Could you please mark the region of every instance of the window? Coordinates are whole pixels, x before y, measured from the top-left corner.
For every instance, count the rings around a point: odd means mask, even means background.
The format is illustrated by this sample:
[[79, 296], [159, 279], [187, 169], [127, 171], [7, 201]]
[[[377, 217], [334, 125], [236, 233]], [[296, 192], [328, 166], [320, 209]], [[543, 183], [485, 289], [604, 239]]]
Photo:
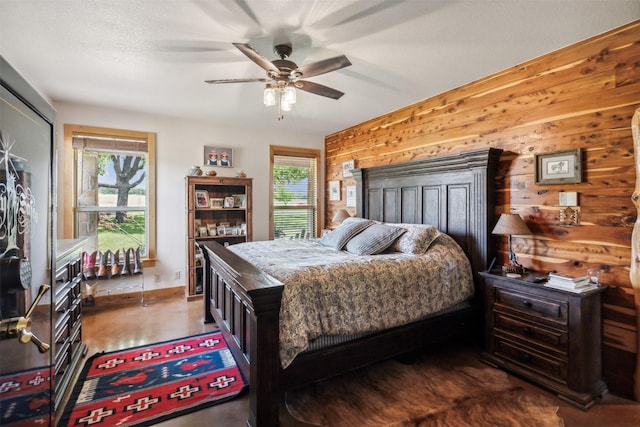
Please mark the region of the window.
[[154, 260], [156, 252], [155, 237], [155, 134], [122, 130], [65, 125], [66, 181], [68, 178], [69, 199], [65, 199], [65, 237], [88, 239], [87, 247], [102, 251], [141, 247], [141, 253], [146, 260]]
[[287, 147], [270, 146], [271, 205], [270, 238], [313, 238], [318, 236], [319, 231], [318, 210], [319, 202], [318, 179], [318, 166], [320, 159], [320, 151], [316, 150]]

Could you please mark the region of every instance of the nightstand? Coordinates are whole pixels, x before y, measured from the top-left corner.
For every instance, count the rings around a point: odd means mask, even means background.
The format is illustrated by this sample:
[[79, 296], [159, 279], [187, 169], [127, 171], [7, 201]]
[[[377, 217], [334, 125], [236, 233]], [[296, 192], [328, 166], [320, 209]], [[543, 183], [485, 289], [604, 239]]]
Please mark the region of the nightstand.
[[482, 360], [491, 365], [502, 368], [556, 393], [561, 398], [583, 409], [587, 409], [595, 403], [595, 399], [608, 391], [601, 375], [601, 294], [607, 287], [601, 287], [581, 294], [549, 288], [540, 283], [531, 283], [532, 279], [543, 276], [539, 273], [530, 272], [519, 278], [511, 278], [499, 271], [480, 273], [485, 283], [485, 350], [482, 355]]

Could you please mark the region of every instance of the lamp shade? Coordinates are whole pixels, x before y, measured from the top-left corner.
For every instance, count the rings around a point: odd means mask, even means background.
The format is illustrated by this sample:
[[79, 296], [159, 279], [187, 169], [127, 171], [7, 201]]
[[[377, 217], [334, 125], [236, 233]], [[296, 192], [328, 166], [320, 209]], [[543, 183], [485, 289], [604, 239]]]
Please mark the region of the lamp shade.
[[337, 223], [341, 223], [346, 219], [352, 217], [346, 209], [339, 209], [336, 213], [332, 219], [332, 222]]
[[501, 235], [530, 235], [531, 232], [526, 224], [518, 214], [508, 214], [502, 213], [497, 223], [492, 232], [492, 234]]

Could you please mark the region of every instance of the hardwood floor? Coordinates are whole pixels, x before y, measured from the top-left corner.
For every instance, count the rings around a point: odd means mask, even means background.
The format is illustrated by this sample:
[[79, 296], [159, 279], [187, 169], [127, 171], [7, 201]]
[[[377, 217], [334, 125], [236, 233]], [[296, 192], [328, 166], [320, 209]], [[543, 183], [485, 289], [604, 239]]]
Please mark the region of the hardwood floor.
[[[105, 304], [99, 301], [96, 307], [85, 309], [83, 313], [83, 339], [88, 347], [87, 356], [102, 351], [110, 351], [207, 332], [215, 329], [215, 325], [206, 325], [202, 322], [203, 314], [203, 306], [202, 301], [187, 302], [183, 296], [146, 301], [148, 305], [134, 304]], [[555, 398], [559, 407], [558, 414], [564, 419], [566, 427], [638, 427], [640, 418], [640, 404], [608, 394], [599, 403], [586, 412], [576, 408], [559, 399]], [[162, 427], [177, 427], [182, 426], [245, 427], [248, 408], [248, 394], [238, 398], [182, 417], [156, 424]], [[510, 376], [513, 382], [533, 390], [552, 395], [518, 378]], [[472, 353], [479, 351], [476, 349], [466, 349]]]

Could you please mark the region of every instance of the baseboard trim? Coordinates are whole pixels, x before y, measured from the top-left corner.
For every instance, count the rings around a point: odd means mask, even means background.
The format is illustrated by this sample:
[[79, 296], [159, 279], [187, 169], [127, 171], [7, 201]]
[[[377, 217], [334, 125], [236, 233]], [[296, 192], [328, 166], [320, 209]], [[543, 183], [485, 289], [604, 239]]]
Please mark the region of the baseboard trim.
[[[84, 308], [99, 307], [109, 305], [118, 304], [143, 303], [142, 292], [141, 290], [139, 291], [117, 293], [101, 294], [94, 297], [94, 305], [88, 305], [85, 298]], [[159, 299], [185, 295], [185, 285], [176, 287], [153, 289], [144, 289], [144, 301], [155, 300]]]

